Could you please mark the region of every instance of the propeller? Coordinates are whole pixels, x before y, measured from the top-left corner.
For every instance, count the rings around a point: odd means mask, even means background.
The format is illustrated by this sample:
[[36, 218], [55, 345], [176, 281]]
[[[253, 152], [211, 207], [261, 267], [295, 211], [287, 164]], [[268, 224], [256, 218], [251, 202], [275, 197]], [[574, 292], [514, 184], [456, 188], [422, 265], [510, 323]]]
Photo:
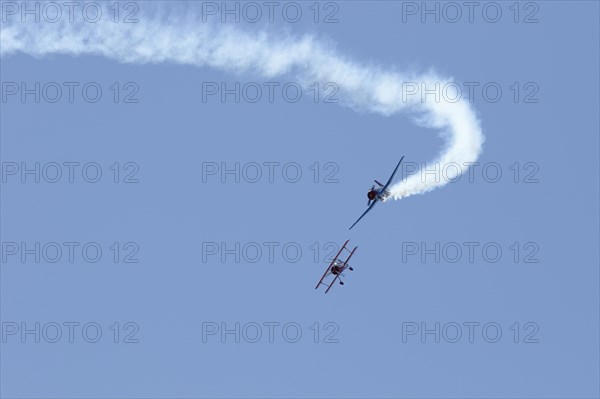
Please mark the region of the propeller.
[[[367, 206], [371, 206], [370, 205], [373, 200], [369, 197]], [[375, 189], [375, 188], [374, 184], [369, 191], [369, 193]]]

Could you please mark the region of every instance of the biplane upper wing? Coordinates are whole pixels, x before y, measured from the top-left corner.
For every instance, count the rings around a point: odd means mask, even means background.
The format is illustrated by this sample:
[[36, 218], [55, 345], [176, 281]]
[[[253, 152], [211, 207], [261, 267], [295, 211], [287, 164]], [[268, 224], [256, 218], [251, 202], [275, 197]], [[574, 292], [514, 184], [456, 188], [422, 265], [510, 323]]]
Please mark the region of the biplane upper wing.
[[353, 228], [367, 213], [371, 210], [378, 201], [378, 199], [375, 199], [372, 203], [367, 209], [349, 229], [349, 230]]
[[405, 156], [402, 156], [396, 167], [393, 172], [388, 181], [383, 188], [382, 191], [385, 191], [391, 184], [394, 178], [401, 163], [404, 157]]

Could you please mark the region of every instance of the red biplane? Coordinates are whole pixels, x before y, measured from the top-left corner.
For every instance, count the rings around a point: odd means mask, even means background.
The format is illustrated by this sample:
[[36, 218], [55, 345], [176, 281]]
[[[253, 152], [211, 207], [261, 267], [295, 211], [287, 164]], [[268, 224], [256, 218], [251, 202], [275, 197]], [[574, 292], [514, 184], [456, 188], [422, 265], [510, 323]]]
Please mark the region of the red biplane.
[[[318, 289], [321, 284], [327, 287], [325, 293], [329, 291], [335, 282], [339, 279], [340, 285], [344, 285], [343, 281], [341, 280], [341, 276], [344, 276], [343, 272], [347, 269], [353, 272], [353, 268], [349, 264], [350, 259], [353, 255], [358, 247], [354, 247], [351, 251], [346, 247], [349, 241], [348, 239], [338, 252], [328, 267], [318, 283], [314, 289]], [[343, 251], [349, 252], [349, 254], [344, 260], [341, 255]], [[328, 282], [326, 281], [329, 276], [335, 276]]]

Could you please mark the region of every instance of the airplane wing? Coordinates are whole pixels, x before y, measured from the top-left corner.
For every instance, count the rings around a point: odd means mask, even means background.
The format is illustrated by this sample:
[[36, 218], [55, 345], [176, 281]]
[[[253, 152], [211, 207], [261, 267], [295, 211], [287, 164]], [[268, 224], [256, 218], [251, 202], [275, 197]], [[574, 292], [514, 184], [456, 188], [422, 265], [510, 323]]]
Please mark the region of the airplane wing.
[[393, 172], [385, 186], [383, 187], [382, 191], [384, 191], [389, 187], [392, 182], [399, 167], [404, 157], [403, 155], [402, 158], [401, 158]]
[[340, 275], [336, 275], [334, 279], [331, 282], [325, 292], [325, 294], [329, 292], [329, 291], [337, 280], [338, 280], [339, 276]]
[[378, 201], [377, 199], [373, 201], [373, 202], [367, 209], [358, 219], [350, 228], [349, 230], [351, 229], [372, 209], [377, 202]]

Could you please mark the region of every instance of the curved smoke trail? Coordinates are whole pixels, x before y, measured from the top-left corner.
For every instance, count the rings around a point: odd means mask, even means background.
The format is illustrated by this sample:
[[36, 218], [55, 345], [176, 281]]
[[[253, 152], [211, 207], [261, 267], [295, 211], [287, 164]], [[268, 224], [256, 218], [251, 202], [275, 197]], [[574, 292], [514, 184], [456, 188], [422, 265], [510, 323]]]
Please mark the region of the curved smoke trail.
[[[405, 82], [418, 82], [428, 87], [450, 83], [451, 78], [443, 78], [431, 73], [421, 75], [390, 72], [374, 66], [364, 66], [346, 58], [329, 46], [308, 35], [300, 37], [248, 32], [222, 24], [214, 25], [199, 22], [201, 18], [193, 13], [174, 15], [162, 11], [141, 16], [138, 24], [119, 24], [105, 20], [92, 24], [85, 22], [70, 22], [64, 19], [56, 23], [24, 23], [15, 18], [3, 23], [0, 29], [0, 54], [4, 56], [19, 52], [37, 56], [52, 54], [87, 55], [100, 55], [126, 63], [156, 63], [165, 62], [209, 67], [236, 72], [252, 73], [263, 78], [273, 78], [291, 75], [306, 86], [316, 81], [335, 82], [339, 87], [338, 95], [341, 102], [352, 107], [388, 116], [401, 111], [416, 113], [415, 121], [419, 125], [438, 130], [446, 140], [446, 146], [432, 163], [467, 165], [477, 160], [484, 140], [479, 121], [472, 107], [465, 100], [451, 101], [441, 97], [436, 101], [424, 101], [420, 95], [407, 96]], [[465, 171], [449, 167], [445, 180], [430, 174], [414, 174], [391, 187], [392, 197], [396, 199], [426, 192], [443, 185]]]

